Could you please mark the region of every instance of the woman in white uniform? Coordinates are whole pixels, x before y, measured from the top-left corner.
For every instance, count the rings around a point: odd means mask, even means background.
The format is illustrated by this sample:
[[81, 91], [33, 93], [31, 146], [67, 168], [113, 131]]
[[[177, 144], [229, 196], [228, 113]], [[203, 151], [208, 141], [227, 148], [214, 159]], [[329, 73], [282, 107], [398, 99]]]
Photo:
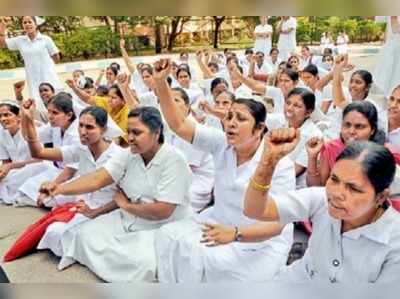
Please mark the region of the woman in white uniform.
[[[57, 147], [76, 144], [79, 144], [78, 125], [73, 107], [72, 96], [69, 94], [64, 92], [60, 92], [52, 99], [48, 106], [48, 112], [49, 124], [38, 128], [38, 133], [39, 139], [42, 144], [52, 143], [53, 147]], [[56, 179], [59, 181], [64, 181], [65, 177], [70, 178], [71, 172], [75, 172], [77, 168], [77, 164], [71, 164], [57, 163], [57, 162], [48, 169], [41, 173], [37, 173], [25, 181], [18, 191], [17, 205], [28, 205], [37, 206], [37, 201], [39, 193], [39, 188], [42, 183]]]
[[6, 38], [6, 27], [4, 23], [0, 24], [0, 47], [6, 47], [10, 50], [19, 51], [24, 61], [25, 65], [26, 79], [29, 89], [30, 98], [32, 98], [36, 101], [37, 109], [42, 112], [46, 110], [39, 94], [39, 85], [44, 82], [50, 83], [56, 90], [63, 89], [55, 68], [55, 62], [59, 62], [59, 51], [53, 41], [49, 36], [41, 34], [37, 29], [36, 18], [31, 16], [25, 16], [21, 19], [23, 30], [27, 34], [11, 38]]
[[245, 202], [245, 215], [263, 221], [278, 221], [283, 224], [295, 221], [311, 219], [314, 225], [308, 248], [302, 259], [281, 270], [276, 279], [283, 282], [308, 282], [312, 281], [354, 283], [397, 282], [400, 271], [400, 215], [388, 204], [389, 188], [395, 174], [395, 161], [391, 153], [383, 146], [367, 142], [356, 142], [346, 148], [338, 158], [325, 187], [314, 187], [275, 195], [268, 191], [275, 166], [279, 159], [295, 147], [299, 132], [292, 129], [282, 129], [272, 133], [266, 140], [268, 144], [262, 160], [252, 177], [261, 188], [248, 187]]
[[379, 56], [377, 60], [377, 65], [374, 72], [375, 83], [380, 87], [387, 97], [396, 85], [400, 84], [400, 16], [392, 16], [388, 18], [387, 23], [386, 40], [385, 44], [380, 51]]
[[[286, 262], [293, 236], [292, 225], [284, 228], [276, 225], [273, 229], [283, 233], [276, 238], [264, 243], [251, 243], [233, 242], [235, 238], [238, 242], [241, 231], [261, 225], [243, 216], [243, 203], [244, 193], [250, 174], [259, 160], [262, 149], [261, 137], [265, 129], [264, 123], [266, 111], [263, 104], [250, 99], [235, 100], [224, 121], [225, 133], [190, 121], [179, 111], [166, 81], [171, 67], [169, 59], [156, 62], [155, 70], [156, 90], [159, 95], [162, 112], [169, 126], [178, 136], [191, 143], [196, 148], [209, 153], [213, 156], [216, 170], [214, 191], [215, 199], [214, 206], [191, 218], [163, 226], [157, 234], [156, 241], [156, 252], [158, 260], [158, 277], [161, 282], [193, 282], [264, 281], [272, 278]], [[286, 190], [295, 188], [293, 163], [287, 158], [282, 160], [274, 176], [273, 188]], [[202, 229], [211, 229], [210, 234], [202, 239]], [[208, 221], [208, 226], [201, 225]]]
[[199, 100], [204, 99], [205, 96], [199, 86], [194, 82], [193, 82], [191, 73], [188, 69], [184, 67], [180, 67], [177, 71], [177, 80], [181, 88], [183, 88], [189, 97], [190, 101], [190, 105], [192, 105], [199, 101]]
[[398, 85], [393, 91], [389, 98], [387, 115], [388, 122], [387, 141], [400, 153], [400, 85]]
[[296, 38], [296, 34], [297, 22], [295, 18], [287, 16], [283, 16], [281, 20], [278, 25], [279, 38], [278, 43], [278, 48], [280, 53], [280, 57], [283, 61], [287, 61], [290, 55], [296, 53], [296, 44], [297, 46]]
[[6, 101], [4, 102], [0, 102], [0, 121], [2, 128], [0, 128], [0, 160], [2, 163], [0, 166], [0, 202], [11, 204], [15, 202], [16, 194], [19, 187], [29, 178], [51, 167], [51, 166], [39, 160], [33, 159], [30, 154], [27, 144], [22, 135], [21, 128], [20, 107], [15, 103], [10, 101]]
[[[39, 141], [33, 122], [33, 116], [34, 110], [24, 106], [23, 110], [26, 124], [26, 132], [31, 155], [37, 158], [53, 161], [58, 161], [66, 163], [79, 163], [76, 176], [81, 176], [94, 171], [102, 167], [113, 156], [122, 154], [122, 148], [111, 142], [105, 141], [104, 136], [106, 134], [108, 117], [107, 113], [104, 109], [97, 107], [89, 107], [84, 109], [81, 113], [79, 119], [79, 133], [81, 144], [77, 144], [53, 148], [43, 148]], [[116, 184], [114, 184], [95, 192], [83, 195], [76, 203], [77, 214], [68, 223], [60, 222], [55, 222], [48, 227], [45, 234], [38, 245], [37, 249], [49, 249], [56, 255], [62, 257], [64, 252], [69, 249], [68, 242], [62, 242], [62, 236], [68, 230], [84, 222], [117, 208], [112, 199], [117, 190]], [[59, 182], [55, 182], [44, 183], [48, 186], [42, 188], [50, 188], [49, 185], [59, 185]], [[71, 198], [71, 202], [75, 201], [75, 198]]]
[[266, 16], [261, 16], [260, 19], [260, 24], [255, 27], [254, 34], [255, 41], [254, 48], [254, 52], [262, 52], [266, 58], [267, 55], [268, 57], [271, 47], [271, 38], [273, 31], [273, 30], [272, 26], [267, 23], [268, 21], [268, 17]]
[[[159, 228], [168, 223], [185, 218], [190, 214], [188, 192], [191, 182], [191, 172], [182, 154], [171, 146], [164, 143], [163, 126], [160, 112], [152, 107], [140, 107], [130, 112], [128, 123], [128, 138], [130, 149], [125, 150], [122, 154], [114, 156], [106, 163], [104, 167], [69, 183], [60, 185], [55, 188], [43, 188], [41, 192], [53, 196], [61, 194], [68, 195], [84, 194], [95, 191], [115, 183], [122, 189], [113, 197], [119, 209], [96, 218], [79, 226], [71, 243], [72, 258], [87, 267], [102, 279], [109, 282], [151, 282], [155, 280], [156, 266], [156, 258], [154, 252], [154, 234]], [[64, 238], [68, 238], [68, 230]], [[64, 255], [68, 255], [69, 249]], [[60, 265], [61, 269], [66, 265]]]

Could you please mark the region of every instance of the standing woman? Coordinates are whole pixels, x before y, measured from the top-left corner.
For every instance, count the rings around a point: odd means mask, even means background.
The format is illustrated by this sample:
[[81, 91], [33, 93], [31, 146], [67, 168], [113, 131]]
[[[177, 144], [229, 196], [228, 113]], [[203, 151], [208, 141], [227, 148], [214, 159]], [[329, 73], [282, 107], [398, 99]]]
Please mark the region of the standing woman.
[[[238, 99], [234, 101], [224, 121], [225, 132], [204, 126], [191, 121], [180, 112], [169, 87], [166, 81], [171, 67], [169, 59], [156, 62], [155, 69], [156, 90], [159, 97], [162, 112], [171, 130], [198, 149], [211, 154], [215, 165], [215, 184], [214, 188], [215, 202], [214, 206], [193, 217], [167, 225], [161, 228], [156, 238], [156, 252], [158, 260], [158, 275], [160, 282], [181, 282], [185, 281], [196, 282], [258, 281], [265, 281], [272, 278], [286, 262], [293, 235], [292, 226], [284, 227], [274, 226], [273, 231], [279, 231], [279, 237], [266, 242], [254, 243], [259, 227], [264, 225], [251, 220], [243, 215], [243, 201], [245, 189], [250, 179], [249, 175], [258, 163], [262, 149], [261, 141], [265, 128], [264, 124], [266, 112], [263, 104], [250, 99]], [[274, 174], [273, 189], [294, 190], [294, 171], [292, 162], [287, 158], [282, 160]], [[210, 248], [218, 245], [222, 245], [215, 248]], [[206, 221], [209, 225], [203, 225]]]
[[259, 52], [259, 51], [263, 53], [265, 58], [269, 54], [271, 47], [271, 38], [273, 30], [272, 26], [267, 23], [268, 21], [268, 16], [260, 16], [260, 21], [261, 23], [255, 27], [254, 34], [255, 41], [254, 48], [254, 53]]
[[295, 18], [287, 16], [283, 16], [281, 20], [278, 25], [279, 40], [278, 41], [278, 48], [280, 53], [280, 57], [283, 61], [287, 61], [290, 55], [296, 53], [296, 44], [297, 46], [296, 38], [296, 34], [297, 22]]
[[0, 47], [6, 47], [10, 50], [19, 51], [24, 61], [25, 65], [26, 79], [29, 89], [30, 98], [33, 98], [36, 102], [37, 109], [41, 111], [46, 111], [45, 107], [39, 95], [39, 85], [44, 82], [50, 83], [56, 91], [57, 90], [63, 89], [55, 68], [55, 63], [59, 62], [59, 51], [53, 41], [49, 36], [41, 34], [37, 27], [36, 17], [32, 16], [23, 16], [21, 20], [22, 25], [25, 35], [11, 38], [7, 38], [6, 30], [6, 26], [4, 23], [0, 23]]
[[277, 279], [283, 282], [331, 282], [356, 283], [397, 282], [400, 271], [400, 214], [391, 207], [388, 198], [390, 194], [389, 187], [394, 178], [396, 166], [394, 156], [384, 147], [372, 142], [356, 142], [350, 145], [339, 155], [325, 187], [316, 187], [276, 194], [269, 192], [272, 174], [278, 161], [294, 148], [298, 139], [298, 132], [292, 129], [283, 129], [271, 133], [265, 142], [266, 146], [262, 159], [253, 175], [253, 180], [265, 189], [256, 189], [250, 184], [247, 190], [244, 211], [247, 216], [262, 221], [278, 221], [283, 224], [310, 219], [314, 225], [308, 248], [302, 259], [281, 270]]
[[[154, 252], [154, 234], [159, 228], [168, 223], [185, 218], [190, 213], [188, 197], [188, 192], [191, 181], [191, 173], [184, 157], [176, 148], [164, 143], [163, 126], [160, 112], [155, 107], [141, 107], [130, 111], [128, 122], [128, 132], [130, 149], [124, 150], [122, 154], [113, 156], [103, 167], [96, 171], [68, 183], [51, 188], [45, 187], [41, 191], [48, 195], [55, 196], [60, 194], [69, 195], [83, 194], [96, 191], [115, 183], [122, 189], [113, 198], [119, 208], [112, 212], [98, 217], [79, 226], [71, 245], [70, 251], [75, 253], [69, 257], [86, 266], [98, 276], [107, 282], [154, 282], [156, 272], [156, 258]], [[61, 269], [66, 265], [60, 265]]]

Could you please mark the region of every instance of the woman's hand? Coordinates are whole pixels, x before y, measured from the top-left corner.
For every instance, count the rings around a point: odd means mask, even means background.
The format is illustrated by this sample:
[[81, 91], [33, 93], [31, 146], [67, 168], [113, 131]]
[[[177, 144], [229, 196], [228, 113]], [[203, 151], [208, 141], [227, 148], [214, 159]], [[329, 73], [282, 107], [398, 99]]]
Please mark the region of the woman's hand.
[[131, 81], [131, 75], [128, 75], [124, 73], [122, 73], [117, 76], [117, 82], [120, 88], [125, 89], [129, 88], [129, 85]]
[[235, 228], [230, 226], [223, 225], [217, 224], [213, 224], [205, 223], [202, 229], [203, 233], [201, 243], [205, 243], [205, 245], [211, 247], [230, 243], [234, 241], [235, 239]]
[[126, 209], [126, 206], [130, 204], [130, 200], [127, 197], [123, 192], [124, 191], [120, 190], [114, 195], [113, 201], [114, 200], [118, 207], [124, 210]]
[[154, 80], [159, 81], [165, 81], [169, 75], [170, 75], [172, 66], [171, 61], [170, 59], [160, 59], [154, 63], [154, 71], [153, 76]]
[[322, 138], [317, 137], [313, 137], [307, 142], [306, 147], [307, 153], [310, 158], [317, 158], [324, 144], [324, 142]]
[[72, 79], [67, 79], [65, 82], [69, 88], [73, 89], [77, 87], [75, 81]]
[[82, 214], [87, 217], [91, 219], [93, 219], [97, 217], [98, 215], [97, 211], [95, 209], [91, 209], [83, 200], [81, 200], [76, 203], [76, 212]]
[[35, 100], [29, 99], [25, 101], [24, 101], [21, 106], [21, 111], [22, 117], [32, 122], [34, 121], [35, 117], [35, 113], [36, 109], [34, 101]]
[[6, 177], [11, 169], [11, 163], [7, 163], [0, 166], [0, 181]]
[[46, 182], [41, 185], [39, 189], [39, 195], [37, 201], [37, 203], [39, 207], [44, 206], [44, 204], [53, 198], [57, 195], [58, 195], [59, 184], [54, 182]]
[[280, 159], [288, 154], [295, 149], [300, 139], [300, 130], [292, 128], [280, 128], [271, 130], [265, 135], [264, 140], [264, 145], [263, 160], [270, 160], [271, 158], [275, 161], [279, 161]]

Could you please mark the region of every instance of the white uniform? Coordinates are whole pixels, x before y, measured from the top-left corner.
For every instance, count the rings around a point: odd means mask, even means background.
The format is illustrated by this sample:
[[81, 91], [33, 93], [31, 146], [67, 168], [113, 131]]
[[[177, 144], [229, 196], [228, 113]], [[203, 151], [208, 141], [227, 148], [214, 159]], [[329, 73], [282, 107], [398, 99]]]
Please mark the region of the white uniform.
[[[76, 229], [69, 234], [68, 233], [68, 238], [62, 238], [65, 232], [90, 219], [82, 214], [76, 214], [68, 223], [60, 222], [55, 222], [48, 227], [45, 234], [38, 245], [37, 249], [49, 249], [56, 255], [61, 257], [66, 251], [68, 254], [63, 260], [64, 264], [68, 258], [70, 261], [74, 255], [73, 249], [71, 245], [71, 238], [72, 240]], [[97, 160], [95, 160], [91, 152], [87, 146], [81, 145], [73, 145], [65, 146], [60, 148], [63, 158], [63, 162], [67, 164], [79, 163], [78, 170], [76, 177], [90, 173], [104, 166], [107, 161], [113, 156], [116, 156], [122, 154], [122, 148], [113, 143], [111, 143], [105, 152], [103, 152]], [[115, 184], [111, 185], [89, 194], [83, 195], [78, 197], [85, 201], [89, 208], [94, 209], [98, 208], [108, 203], [112, 200], [117, 188]]]
[[[215, 205], [192, 218], [163, 226], [156, 235], [156, 252], [158, 260], [158, 277], [160, 282], [211, 282], [215, 283], [233, 281], [265, 281], [272, 278], [276, 273], [286, 262], [293, 236], [292, 225], [286, 226], [281, 235], [265, 242], [253, 243], [232, 243], [211, 248], [200, 243], [202, 223], [207, 222], [223, 224], [233, 226], [254, 224], [255, 221], [243, 215], [244, 196], [249, 180], [260, 160], [263, 149], [262, 143], [252, 159], [242, 165], [237, 166], [235, 149], [227, 144], [226, 136], [223, 132], [197, 124], [193, 144], [196, 148], [209, 152], [213, 155], [216, 172], [214, 193], [215, 197]], [[295, 177], [293, 164], [287, 157], [280, 161], [272, 179], [272, 191], [273, 195], [279, 190], [291, 190], [295, 188]]]
[[[191, 181], [191, 172], [182, 154], [168, 144], [164, 144], [149, 163], [145, 165], [141, 156], [127, 150], [109, 160], [104, 167], [118, 185], [132, 202], [139, 204], [154, 203], [155, 200], [177, 205], [174, 211], [168, 219], [158, 220], [147, 220], [130, 214], [119, 209], [80, 225], [70, 246], [74, 253], [74, 259], [87, 267], [103, 280], [111, 282], [154, 281], [156, 269], [156, 258], [154, 254], [154, 234], [157, 229], [167, 223], [185, 218], [190, 214], [188, 192]], [[69, 231], [64, 236], [68, 238]]]
[[[377, 64], [374, 73], [374, 83], [383, 91], [386, 96], [390, 95], [395, 87], [400, 84], [400, 30], [396, 31], [391, 25], [390, 17], [388, 17], [387, 24], [387, 38], [385, 44], [380, 51], [377, 61]], [[400, 25], [400, 16], [397, 17], [399, 23]]]
[[282, 30], [294, 29], [290, 32], [291, 33], [285, 34], [280, 33], [278, 42], [278, 46], [280, 58], [284, 61], [287, 61], [291, 53], [295, 53], [296, 51], [296, 44], [297, 46], [296, 37], [297, 20], [293, 17], [289, 17], [289, 19], [285, 21], [282, 20]]
[[[23, 168], [11, 170], [6, 177], [0, 180], [0, 202], [2, 201], [5, 203], [10, 204], [14, 203], [17, 196], [17, 191], [22, 184], [28, 179], [37, 174], [52, 168], [52, 164], [47, 162], [40, 162], [27, 165]], [[10, 160], [13, 162], [22, 162], [32, 160], [27, 143], [24, 139], [20, 130], [12, 137], [8, 130], [0, 129], [0, 160]]]
[[267, 86], [266, 88], [265, 97], [268, 98], [272, 99], [274, 103], [274, 113], [278, 113], [283, 114], [284, 108], [285, 99], [281, 89], [273, 86]]
[[274, 200], [278, 208], [280, 222], [284, 224], [304, 220], [311, 220], [313, 224], [313, 232], [308, 243], [308, 248], [303, 258], [283, 269], [281, 273], [277, 276], [277, 280], [284, 282], [292, 282], [301, 283], [313, 281], [355, 283], [390, 282], [394, 283], [398, 281], [400, 270], [400, 215], [391, 207], [375, 222], [341, 234], [341, 221], [331, 217], [328, 212], [326, 192], [324, 187], [314, 187], [271, 196]]
[[256, 64], [255, 62], [254, 70], [254, 74], [257, 75], [266, 75], [264, 76], [271, 75], [273, 72], [273, 68], [269, 65], [267, 61], [264, 61], [261, 66], [258, 66], [257, 62]]
[[168, 143], [181, 150], [189, 164], [190, 167], [193, 173], [193, 181], [189, 189], [190, 203], [194, 211], [199, 212], [203, 210], [211, 201], [212, 190], [214, 186], [214, 163], [211, 155], [202, 151], [196, 149], [188, 142], [171, 133]]
[[[53, 143], [53, 147], [58, 147], [77, 144], [80, 144], [80, 141], [78, 131], [78, 126], [79, 122], [77, 118], [71, 124], [64, 133], [63, 137], [61, 134], [61, 129], [58, 127], [51, 127], [49, 124], [38, 128], [38, 135], [41, 143]], [[64, 164], [55, 162], [53, 167], [26, 180], [24, 184], [19, 188], [18, 193], [25, 195], [25, 198], [22, 204], [29, 204], [35, 206], [37, 205], [37, 200], [39, 193], [39, 188], [42, 183], [54, 180], [62, 171]], [[78, 168], [77, 164], [70, 164], [66, 166], [77, 169]]]
[[337, 38], [337, 42], [336, 40], [338, 54], [347, 54], [348, 52], [348, 45], [349, 39], [347, 35], [346, 34], [342, 36], [340, 34]]
[[268, 38], [264, 38], [258, 37], [255, 38], [254, 51], [255, 53], [261, 51], [259, 52], [263, 52], [265, 57], [268, 56], [271, 48], [271, 38], [273, 30], [272, 26], [268, 24], [264, 25], [260, 24], [255, 27], [254, 33], [257, 34], [271, 34]]
[[7, 48], [14, 51], [19, 51], [24, 60], [26, 76], [26, 80], [29, 88], [29, 93], [31, 98], [35, 99], [39, 111], [47, 111], [41, 99], [39, 93], [39, 85], [44, 82], [50, 83], [56, 90], [61, 90], [62, 86], [57, 75], [54, 62], [51, 57], [51, 56], [60, 52], [51, 38], [38, 32], [36, 38], [32, 41], [27, 35], [23, 35], [16, 37], [6, 39]]

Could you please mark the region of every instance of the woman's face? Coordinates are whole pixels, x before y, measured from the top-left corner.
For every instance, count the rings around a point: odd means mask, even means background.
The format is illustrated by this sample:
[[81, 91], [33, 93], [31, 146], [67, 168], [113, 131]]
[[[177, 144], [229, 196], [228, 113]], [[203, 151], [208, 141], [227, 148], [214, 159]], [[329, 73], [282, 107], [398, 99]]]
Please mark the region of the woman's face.
[[220, 94], [223, 92], [227, 91], [227, 87], [224, 83], [220, 83], [212, 90], [212, 94], [214, 98], [214, 99]]
[[144, 154], [150, 151], [155, 148], [158, 144], [159, 133], [155, 133], [151, 132], [149, 128], [144, 124], [141, 121], [138, 117], [130, 117], [128, 120], [128, 143], [133, 154]]
[[72, 117], [72, 112], [67, 114], [57, 109], [54, 105], [50, 103], [47, 108], [48, 112], [48, 116], [49, 122], [52, 127], [56, 127], [65, 128], [69, 126], [71, 117]]
[[302, 72], [301, 76], [303, 81], [306, 86], [314, 90], [317, 82], [318, 82], [318, 77], [313, 75], [313, 74], [306, 72]]
[[3, 105], [1, 106], [0, 107], [0, 122], [5, 131], [6, 130], [7, 130], [11, 132], [17, 132], [20, 127], [20, 123], [21, 121], [19, 116], [11, 112], [8, 106], [4, 105]]
[[364, 224], [368, 223], [371, 214], [374, 215], [377, 203], [375, 191], [369, 180], [365, 174], [359, 161], [357, 160], [341, 160], [336, 162], [329, 178], [326, 184], [326, 191], [328, 202], [328, 213], [334, 218], [339, 220], [350, 221], [354, 223]]
[[308, 58], [310, 55], [310, 51], [306, 48], [302, 47], [304, 48], [301, 48], [301, 54], [304, 58]]
[[232, 102], [228, 95], [225, 93], [221, 93], [215, 100], [215, 107], [222, 110], [228, 111], [232, 104]]
[[349, 85], [349, 91], [351, 95], [353, 100], [361, 100], [365, 98], [368, 90], [368, 86], [359, 74], [353, 74], [350, 80]]
[[388, 110], [388, 116], [390, 120], [394, 120], [398, 122], [400, 122], [400, 88], [397, 88], [392, 94], [389, 99]]
[[112, 110], [115, 111], [119, 111], [125, 104], [125, 102], [123, 98], [119, 97], [114, 87], [109, 90], [108, 97], [108, 103]]
[[189, 113], [189, 106], [187, 105], [186, 104], [180, 93], [181, 92], [175, 91], [173, 89], [172, 94], [173, 98], [179, 109], [183, 114], [183, 115], [187, 116]]
[[103, 137], [104, 129], [99, 127], [96, 122], [95, 118], [91, 115], [87, 113], [82, 115], [81, 114], [79, 121], [79, 126], [78, 130], [80, 138], [81, 143], [88, 146], [94, 144], [98, 143], [102, 138]]
[[290, 91], [296, 87], [296, 83], [298, 83], [294, 81], [286, 74], [284, 73], [279, 75], [278, 85], [279, 87], [282, 91], [285, 97], [287, 96]]
[[40, 96], [44, 103], [46, 107], [51, 100], [54, 95], [54, 94], [50, 87], [46, 85], [41, 85], [39, 88], [39, 92]]
[[341, 137], [346, 145], [350, 144], [351, 142], [359, 140], [360, 141], [365, 141], [369, 140], [374, 133], [374, 131], [371, 126], [369, 122], [365, 116], [357, 111], [353, 110], [346, 114], [342, 121], [341, 133]]
[[299, 68], [300, 63], [298, 58], [297, 57], [294, 57], [290, 58], [288, 62], [292, 67], [294, 70], [298, 70]]
[[310, 116], [311, 112], [307, 110], [302, 98], [300, 95], [293, 95], [286, 99], [285, 102], [284, 107], [284, 111], [285, 117], [288, 122], [290, 127], [292, 127], [299, 128], [309, 116]]
[[190, 82], [190, 78], [189, 74], [185, 71], [180, 71], [178, 76], [177, 79], [182, 88], [189, 88]]
[[145, 69], [142, 73], [142, 79], [144, 83], [149, 89], [153, 89], [154, 83], [153, 76], [146, 70]]
[[274, 50], [270, 55], [272, 61], [276, 61], [278, 59], [278, 55], [279, 55], [278, 51]]
[[236, 148], [243, 147], [257, 141], [260, 136], [260, 130], [255, 130], [255, 119], [249, 111], [246, 105], [243, 104], [233, 103], [226, 116], [223, 120], [223, 124], [228, 143]]
[[32, 18], [31, 16], [24, 16], [22, 20], [22, 25], [23, 29], [26, 34], [31, 34], [36, 32], [37, 28], [36, 24]]
[[112, 70], [108, 68], [106, 70], [106, 78], [107, 82], [112, 83], [116, 80], [116, 76]]

